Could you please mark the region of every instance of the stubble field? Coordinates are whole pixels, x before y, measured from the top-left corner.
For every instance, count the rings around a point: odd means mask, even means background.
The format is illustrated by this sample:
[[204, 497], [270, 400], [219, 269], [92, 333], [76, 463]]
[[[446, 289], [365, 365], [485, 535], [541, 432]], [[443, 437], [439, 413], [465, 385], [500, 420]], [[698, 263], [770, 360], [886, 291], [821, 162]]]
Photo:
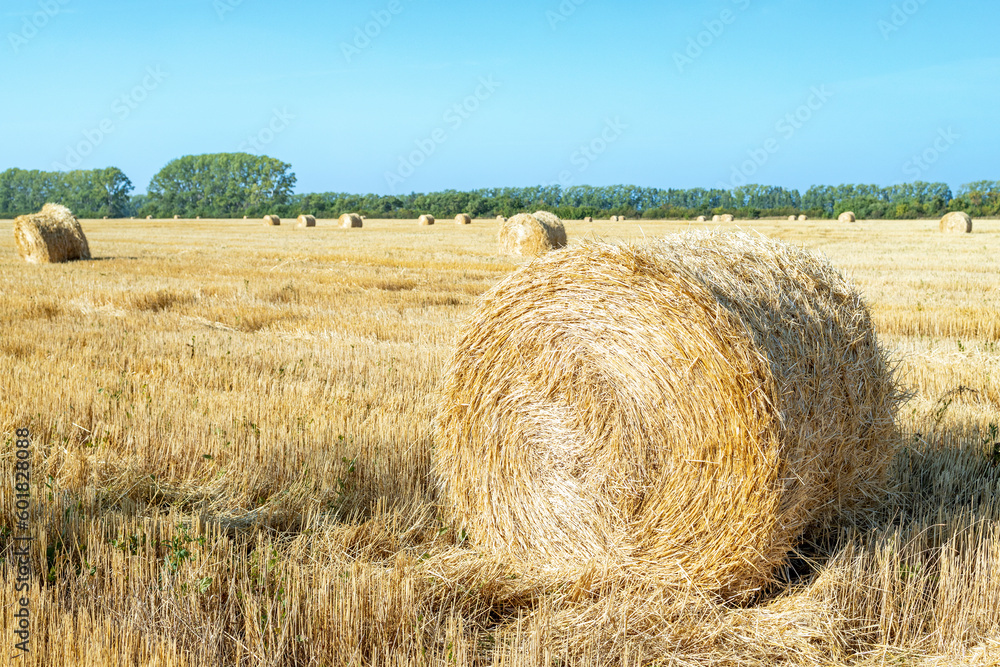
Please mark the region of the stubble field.
[[[31, 653], [17, 665], [140, 665], [995, 664], [1000, 661], [1000, 385], [1000, 221], [977, 221], [972, 235], [942, 236], [935, 221], [884, 221], [869, 223], [755, 221], [738, 224], [824, 253], [866, 293], [882, 343], [894, 352], [901, 380], [914, 394], [899, 413], [906, 445], [895, 462], [879, 512], [835, 528], [804, 547], [781, 585], [744, 607], [695, 596], [679, 599], [643, 582], [593, 572], [570, 587], [519, 575], [442, 523], [429, 474], [436, 387], [455, 338], [477, 297], [521, 263], [495, 256], [496, 222], [418, 227], [414, 221], [366, 220], [364, 229], [344, 230], [325, 220], [316, 229], [266, 228], [257, 221], [83, 221], [95, 260], [48, 266], [27, 265], [16, 256], [9, 220], [0, 223], [0, 660], [13, 654], [14, 606], [26, 594], [31, 615]], [[15, 434], [30, 427], [33, 508], [30, 591], [15, 593]], [[571, 245], [588, 238], [633, 241], [711, 224], [645, 221], [581, 223], [567, 222]]]

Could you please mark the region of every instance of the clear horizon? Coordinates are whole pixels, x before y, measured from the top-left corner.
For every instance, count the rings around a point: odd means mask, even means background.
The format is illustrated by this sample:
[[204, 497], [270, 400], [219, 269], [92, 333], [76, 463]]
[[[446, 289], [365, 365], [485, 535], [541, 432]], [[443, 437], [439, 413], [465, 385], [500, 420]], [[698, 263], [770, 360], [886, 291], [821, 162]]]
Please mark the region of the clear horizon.
[[954, 190], [971, 181], [1000, 178], [997, 171], [1000, 53], [993, 34], [1000, 6], [966, 0], [947, 4], [921, 0], [811, 5], [800, 0], [728, 0], [692, 3], [679, 8], [634, 1], [559, 0], [480, 6], [448, 1], [432, 5], [406, 0], [374, 0], [342, 7], [307, 0], [288, 6], [250, 0], [180, 0], [167, 6], [75, 0], [11, 0], [1, 14], [0, 74], [19, 99], [0, 108], [0, 167], [46, 170], [120, 167], [141, 194], [160, 167], [183, 155], [243, 151], [288, 161], [298, 179], [296, 191], [395, 194], [510, 186], [631, 184], [659, 188], [730, 187], [753, 182], [805, 191], [811, 184], [945, 182]]

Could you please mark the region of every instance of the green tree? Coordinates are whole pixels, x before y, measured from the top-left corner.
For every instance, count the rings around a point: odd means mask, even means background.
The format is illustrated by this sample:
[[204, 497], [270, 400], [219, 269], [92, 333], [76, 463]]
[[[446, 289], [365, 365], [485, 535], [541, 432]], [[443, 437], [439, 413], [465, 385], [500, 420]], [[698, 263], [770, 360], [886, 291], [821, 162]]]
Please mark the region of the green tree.
[[229, 218], [247, 215], [262, 215], [274, 209], [284, 210], [290, 203], [296, 179], [290, 165], [273, 158], [242, 153], [225, 153], [182, 157], [171, 161], [154, 176], [148, 188], [149, 200], [140, 213], [163, 217], [175, 215]]

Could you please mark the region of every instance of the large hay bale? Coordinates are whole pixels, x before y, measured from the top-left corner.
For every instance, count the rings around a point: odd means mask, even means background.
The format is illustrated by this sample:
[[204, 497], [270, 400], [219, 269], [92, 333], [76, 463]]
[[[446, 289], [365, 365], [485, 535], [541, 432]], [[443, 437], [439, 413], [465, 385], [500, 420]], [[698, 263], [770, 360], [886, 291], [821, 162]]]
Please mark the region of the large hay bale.
[[435, 224], [435, 220], [434, 216], [428, 214], [424, 214], [419, 217], [418, 221], [418, 225], [423, 226], [430, 226]]
[[707, 216], [701, 215], [696, 218], [696, 222], [702, 223], [706, 222], [706, 217]]
[[298, 229], [299, 228], [316, 227], [316, 219], [314, 216], [306, 214], [302, 214], [297, 217], [296, 225]]
[[280, 226], [281, 220], [279, 216], [275, 215], [264, 215], [263, 221], [265, 226]]
[[857, 221], [856, 217], [854, 213], [850, 211], [846, 211], [841, 213], [838, 217], [838, 221], [842, 223], [853, 223]]
[[610, 221], [613, 222], [617, 222], [619, 219], [620, 218], [616, 215], [612, 215], [610, 218]]
[[730, 214], [724, 214], [720, 216], [720, 221], [725, 223], [729, 223], [734, 222], [735, 218], [734, 215]]
[[789, 221], [795, 221], [797, 220], [797, 216], [795, 215], [790, 215], [788, 218]]
[[808, 252], [758, 235], [699, 232], [669, 237], [642, 247], [593, 243], [532, 261], [483, 295], [447, 368], [435, 423], [434, 474], [451, 521], [465, 530], [475, 547], [518, 564], [519, 568], [559, 576], [575, 576], [595, 562], [656, 578], [668, 587], [693, 585], [726, 598], [746, 598], [770, 583], [804, 532], [882, 493], [883, 475], [898, 446], [894, 418], [900, 396], [862, 296], [837, 270]]
[[472, 218], [468, 215], [463, 213], [456, 215], [455, 220], [456, 224], [461, 225], [466, 225], [471, 224]]
[[589, 223], [593, 222], [593, 220], [592, 216], [585, 216], [583, 220], [584, 222]]
[[20, 216], [13, 221], [13, 231], [15, 243], [21, 258], [30, 263], [58, 263], [73, 260], [91, 258], [88, 241], [79, 222], [69, 209], [62, 205], [46, 203], [39, 213]]
[[972, 233], [972, 219], [966, 212], [950, 212], [943, 216], [939, 224], [940, 231], [944, 233]]
[[798, 221], [806, 221], [808, 220], [808, 216], [804, 214], [802, 214], [798, 216]]
[[363, 220], [360, 215], [353, 213], [344, 213], [339, 218], [339, 223], [341, 228], [363, 228]]
[[717, 214], [715, 214], [714, 216], [713, 214], [712, 221], [715, 222], [720, 222], [721, 220], [721, 216]]
[[533, 256], [542, 254], [550, 250], [564, 247], [567, 242], [565, 227], [559, 218], [550, 213], [540, 211], [533, 214], [520, 214], [513, 216], [501, 225], [498, 236], [498, 251], [500, 255]]

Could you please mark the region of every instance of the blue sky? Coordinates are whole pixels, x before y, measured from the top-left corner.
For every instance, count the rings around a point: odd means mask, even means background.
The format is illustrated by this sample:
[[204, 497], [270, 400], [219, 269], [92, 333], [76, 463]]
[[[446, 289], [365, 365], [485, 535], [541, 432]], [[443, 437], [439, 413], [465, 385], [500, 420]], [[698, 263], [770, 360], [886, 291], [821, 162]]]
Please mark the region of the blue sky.
[[1000, 179], [1000, 40], [1000, 2], [945, 0], [722, 0], [687, 2], [560, 0], [494, 3], [416, 0], [312, 1], [186, 0], [158, 3], [100, 0], [6, 0], [0, 8], [0, 79], [5, 98], [0, 107], [0, 170], [120, 167], [142, 193], [153, 175], [171, 159], [190, 154], [239, 151], [270, 155], [293, 165], [299, 192], [383, 193], [547, 184], [626, 184], [682, 188], [761, 183], [802, 189], [818, 184], [944, 181], [955, 187], [975, 179]]

